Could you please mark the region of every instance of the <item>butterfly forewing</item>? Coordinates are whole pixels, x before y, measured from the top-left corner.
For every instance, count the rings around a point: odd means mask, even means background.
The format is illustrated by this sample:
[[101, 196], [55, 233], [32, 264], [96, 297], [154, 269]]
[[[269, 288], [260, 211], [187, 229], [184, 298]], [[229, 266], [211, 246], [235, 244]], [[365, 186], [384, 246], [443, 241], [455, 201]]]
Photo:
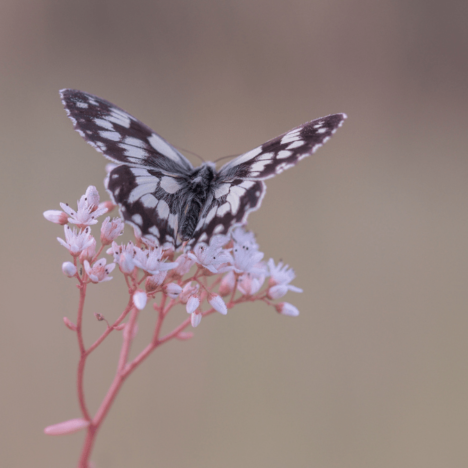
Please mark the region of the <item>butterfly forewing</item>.
[[97, 150], [116, 163], [122, 163], [130, 165], [149, 167], [177, 174], [181, 173], [186, 174], [191, 172], [193, 168], [189, 161], [167, 142], [144, 124], [123, 110], [105, 100], [81, 91], [70, 89], [63, 89], [61, 93], [62, 101], [69, 116], [80, 135]]
[[268, 179], [297, 164], [301, 159], [312, 154], [330, 138], [342, 124], [347, 115], [343, 114], [333, 114], [301, 125], [282, 135], [271, 140], [227, 163], [220, 170], [220, 177], [229, 180], [238, 177], [249, 179]]

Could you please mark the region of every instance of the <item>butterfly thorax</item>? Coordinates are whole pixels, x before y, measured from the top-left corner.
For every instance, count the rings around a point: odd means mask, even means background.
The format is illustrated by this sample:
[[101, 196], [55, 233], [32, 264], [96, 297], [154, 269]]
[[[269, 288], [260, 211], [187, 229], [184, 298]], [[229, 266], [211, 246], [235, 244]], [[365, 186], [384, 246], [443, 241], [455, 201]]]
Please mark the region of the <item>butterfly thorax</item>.
[[183, 208], [182, 217], [182, 222], [179, 230], [179, 234], [183, 241], [191, 239], [199, 220], [201, 212], [211, 192], [212, 183], [216, 173], [215, 166], [212, 162], [206, 162], [194, 170], [189, 179], [190, 189], [190, 195]]

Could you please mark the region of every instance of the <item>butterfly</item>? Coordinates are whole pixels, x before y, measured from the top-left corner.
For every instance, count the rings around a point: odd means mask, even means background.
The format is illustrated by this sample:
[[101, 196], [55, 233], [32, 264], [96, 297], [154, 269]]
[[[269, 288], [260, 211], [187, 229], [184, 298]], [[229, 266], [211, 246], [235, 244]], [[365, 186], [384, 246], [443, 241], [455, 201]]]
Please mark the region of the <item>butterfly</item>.
[[76, 130], [88, 143], [117, 165], [108, 175], [106, 186], [115, 204], [119, 205], [122, 218], [134, 227], [142, 237], [164, 248], [177, 248], [184, 243], [189, 248], [201, 242], [208, 243], [213, 236], [227, 234], [235, 226], [244, 224], [250, 212], [259, 208], [266, 190], [264, 180], [272, 177], [297, 164], [299, 160], [310, 155], [331, 138], [346, 118], [346, 114], [334, 114], [308, 122], [285, 133], [230, 161], [217, 170], [213, 162], [206, 162], [196, 168], [177, 150], [143, 123], [115, 105], [94, 95], [72, 89], [62, 89], [60, 93], [64, 107]]

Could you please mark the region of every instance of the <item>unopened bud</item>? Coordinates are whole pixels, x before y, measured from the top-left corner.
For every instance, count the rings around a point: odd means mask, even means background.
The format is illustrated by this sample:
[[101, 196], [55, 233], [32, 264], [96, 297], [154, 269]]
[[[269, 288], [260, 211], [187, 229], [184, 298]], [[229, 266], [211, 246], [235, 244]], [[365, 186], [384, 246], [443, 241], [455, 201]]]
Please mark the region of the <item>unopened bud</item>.
[[70, 278], [75, 276], [77, 271], [77, 269], [75, 265], [73, 263], [69, 262], [64, 262], [62, 265], [62, 271], [64, 275]]
[[201, 313], [192, 313], [191, 316], [191, 321], [192, 327], [196, 327], [200, 324], [202, 317]]
[[191, 332], [181, 332], [176, 335], [176, 338], [182, 341], [190, 339], [195, 335]]
[[82, 418], [78, 418], [76, 419], [72, 419], [64, 422], [49, 426], [44, 429], [44, 433], [48, 435], [63, 435], [73, 433], [85, 428], [89, 426], [90, 422]]
[[135, 306], [137, 309], [142, 310], [145, 308], [147, 301], [147, 296], [145, 292], [139, 290], [134, 293], [133, 298], [133, 302]]
[[282, 302], [275, 305], [275, 310], [276, 308], [277, 312], [283, 315], [288, 316], [294, 317], [299, 315], [299, 311], [296, 307], [291, 304], [286, 302]]
[[168, 283], [164, 288], [164, 290], [169, 297], [173, 299], [175, 299], [179, 296], [182, 291], [182, 287], [179, 285], [175, 283]]
[[48, 210], [43, 213], [44, 218], [49, 221], [57, 224], [64, 225], [68, 223], [68, 218], [67, 214], [62, 211], [54, 210]]
[[63, 317], [64, 324], [68, 327], [66, 328], [68, 328], [73, 331], [76, 331], [77, 329], [76, 325], [71, 322], [67, 317]]
[[289, 288], [285, 285], [277, 284], [279, 285], [272, 286], [268, 291], [267, 296], [271, 299], [275, 300], [280, 298], [284, 296], [287, 292]]
[[186, 306], [187, 313], [191, 314], [194, 313], [199, 306], [200, 304], [200, 299], [195, 294], [188, 299]]
[[217, 311], [224, 315], [228, 314], [227, 313], [227, 309], [226, 305], [223, 300], [219, 295], [215, 294], [209, 294], [208, 297], [208, 301], [213, 308]]

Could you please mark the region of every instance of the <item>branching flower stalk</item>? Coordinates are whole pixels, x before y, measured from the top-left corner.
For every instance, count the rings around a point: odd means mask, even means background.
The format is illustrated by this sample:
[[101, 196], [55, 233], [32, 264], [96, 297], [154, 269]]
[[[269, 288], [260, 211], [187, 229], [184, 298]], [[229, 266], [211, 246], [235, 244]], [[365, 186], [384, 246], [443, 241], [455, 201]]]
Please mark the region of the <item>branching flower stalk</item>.
[[[246, 302], [263, 301], [282, 315], [296, 316], [300, 313], [293, 305], [285, 302], [275, 302], [289, 291], [302, 292], [302, 290], [289, 284], [295, 277], [293, 270], [280, 262], [277, 266], [271, 258], [266, 264], [253, 234], [241, 228], [234, 229], [231, 236], [214, 236], [208, 244], [197, 244], [192, 251], [162, 249], [135, 233], [135, 241], [120, 245], [115, 240], [123, 233], [124, 225], [122, 218], [106, 218], [100, 227], [100, 248], [90, 228], [98, 223], [98, 218], [114, 207], [111, 202], [99, 203], [100, 197], [95, 187], [90, 186], [78, 202], [77, 212], [61, 203], [62, 211], [48, 210], [43, 214], [47, 220], [64, 226], [65, 239], [58, 238], [59, 243], [67, 249], [72, 259], [63, 263], [62, 271], [65, 276], [76, 280], [79, 293], [79, 301], [75, 322], [64, 316], [64, 324], [75, 333], [80, 353], [77, 369], [77, 392], [81, 416], [45, 428], [45, 434], [60, 435], [83, 430], [87, 432], [77, 468], [90, 468], [90, 456], [99, 430], [125, 380], [156, 348], [172, 340], [188, 340], [194, 335], [186, 327], [196, 328], [203, 318], [218, 312], [224, 315], [236, 305]], [[83, 336], [82, 320], [89, 320], [84, 311], [88, 286], [112, 280], [111, 274], [116, 266], [124, 276], [129, 296], [126, 306], [115, 321], [109, 322], [101, 312], [94, 315], [98, 322], [105, 322], [106, 328], [95, 342], [87, 346]], [[88, 357], [113, 332], [122, 333], [122, 343], [114, 378], [97, 412], [92, 416], [87, 406], [83, 382]], [[151, 340], [134, 359], [129, 359], [130, 350], [138, 329], [139, 313], [151, 302], [156, 314], [154, 329]], [[179, 306], [185, 307], [189, 317], [168, 333], [162, 334], [164, 320], [173, 309]], [[106, 253], [114, 257], [111, 264], [101, 255], [107, 246]]]

